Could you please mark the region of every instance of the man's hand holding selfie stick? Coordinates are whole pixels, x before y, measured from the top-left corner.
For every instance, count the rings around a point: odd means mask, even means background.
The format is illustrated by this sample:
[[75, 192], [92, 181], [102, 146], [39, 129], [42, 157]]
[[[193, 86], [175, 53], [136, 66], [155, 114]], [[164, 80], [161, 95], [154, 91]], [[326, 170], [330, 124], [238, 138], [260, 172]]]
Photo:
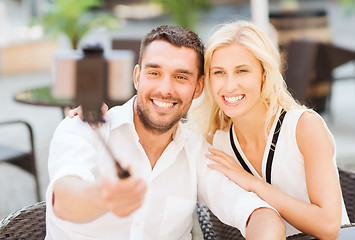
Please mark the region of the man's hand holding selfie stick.
[[69, 116], [71, 118], [77, 115], [84, 121], [89, 123], [104, 146], [113, 162], [115, 167], [100, 179], [94, 182], [88, 181], [76, 176], [66, 176], [56, 181], [53, 187], [53, 194], [52, 199], [55, 215], [60, 218], [75, 223], [86, 223], [98, 218], [107, 212], [111, 212], [120, 217], [124, 217], [131, 214], [142, 206], [147, 188], [146, 180], [131, 175], [131, 167], [123, 168], [118, 160], [114, 155], [101, 134], [100, 128], [104, 121], [103, 115], [107, 112], [108, 107], [102, 103], [110, 100], [107, 93], [107, 62], [103, 55], [103, 49], [99, 47], [91, 47], [89, 48], [84, 48], [84, 57], [76, 62], [76, 81], [75, 102], [79, 107], [70, 111]]

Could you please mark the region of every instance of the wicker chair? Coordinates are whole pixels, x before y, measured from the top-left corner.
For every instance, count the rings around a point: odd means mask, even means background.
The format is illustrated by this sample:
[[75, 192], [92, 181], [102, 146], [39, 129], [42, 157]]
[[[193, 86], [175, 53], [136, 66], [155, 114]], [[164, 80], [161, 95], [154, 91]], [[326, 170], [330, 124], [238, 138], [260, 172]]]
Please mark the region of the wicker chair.
[[355, 223], [355, 172], [351, 170], [344, 169], [343, 167], [338, 167], [341, 187], [345, 204], [348, 216], [351, 223]]
[[[203, 236], [205, 240], [243, 240], [244, 238], [238, 229], [225, 224], [220, 221], [207, 207], [197, 203], [197, 211], [198, 219]], [[347, 170], [341, 167], [338, 167], [341, 187], [346, 208], [349, 218], [351, 223], [355, 223], [355, 171]], [[303, 234], [299, 234], [298, 237]]]
[[24, 208], [12, 213], [1, 221], [0, 226], [0, 239], [13, 240], [44, 240], [46, 233], [46, 225], [45, 221], [46, 215], [46, 207], [45, 202], [39, 202], [39, 203]]

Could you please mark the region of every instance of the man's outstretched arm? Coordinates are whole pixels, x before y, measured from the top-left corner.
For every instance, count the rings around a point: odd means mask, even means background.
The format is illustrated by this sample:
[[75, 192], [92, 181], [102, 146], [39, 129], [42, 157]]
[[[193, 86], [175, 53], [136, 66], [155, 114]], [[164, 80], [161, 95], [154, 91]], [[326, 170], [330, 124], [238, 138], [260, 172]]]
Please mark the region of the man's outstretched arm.
[[101, 183], [94, 183], [83, 180], [79, 177], [71, 176], [67, 176], [55, 181], [53, 188], [53, 198], [52, 202], [55, 215], [60, 218], [71, 222], [82, 223], [91, 221], [110, 211], [120, 217], [124, 217], [129, 215], [141, 206], [143, 202], [146, 189], [146, 183], [141, 179], [131, 177], [123, 180], [104, 179]]

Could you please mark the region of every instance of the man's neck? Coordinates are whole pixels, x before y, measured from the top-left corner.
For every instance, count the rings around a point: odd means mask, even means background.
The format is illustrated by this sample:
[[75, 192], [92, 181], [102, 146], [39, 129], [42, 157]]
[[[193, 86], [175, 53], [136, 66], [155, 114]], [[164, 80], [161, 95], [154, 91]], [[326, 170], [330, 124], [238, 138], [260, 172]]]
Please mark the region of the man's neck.
[[156, 163], [166, 148], [173, 139], [173, 135], [176, 128], [177, 128], [177, 124], [166, 132], [162, 133], [146, 128], [139, 118], [137, 114], [134, 114], [134, 121], [135, 129], [139, 137], [139, 141], [141, 144], [150, 162], [152, 169], [153, 169]]

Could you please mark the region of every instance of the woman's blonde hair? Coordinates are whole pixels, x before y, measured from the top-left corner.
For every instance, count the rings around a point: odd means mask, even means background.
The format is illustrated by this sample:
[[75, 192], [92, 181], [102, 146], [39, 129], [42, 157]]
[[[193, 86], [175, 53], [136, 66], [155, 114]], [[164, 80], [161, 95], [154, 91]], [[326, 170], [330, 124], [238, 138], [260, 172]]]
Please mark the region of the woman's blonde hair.
[[261, 97], [263, 102], [266, 106], [267, 110], [265, 118], [265, 133], [273, 117], [276, 113], [280, 105], [286, 112], [292, 108], [304, 108], [296, 102], [288, 91], [286, 84], [281, 73], [281, 62], [279, 50], [273, 44], [265, 32], [251, 22], [242, 20], [231, 23], [225, 24], [210, 37], [206, 45], [204, 69], [205, 75], [205, 79], [204, 94], [199, 103], [194, 104], [188, 115], [188, 126], [194, 130], [204, 135], [213, 134], [218, 130], [227, 130], [231, 124], [231, 120], [219, 107], [213, 98], [210, 85], [210, 75], [209, 70], [212, 56], [215, 51], [223, 47], [235, 44], [241, 45], [251, 53], [254, 57], [260, 61], [263, 70], [264, 80], [261, 91]]

